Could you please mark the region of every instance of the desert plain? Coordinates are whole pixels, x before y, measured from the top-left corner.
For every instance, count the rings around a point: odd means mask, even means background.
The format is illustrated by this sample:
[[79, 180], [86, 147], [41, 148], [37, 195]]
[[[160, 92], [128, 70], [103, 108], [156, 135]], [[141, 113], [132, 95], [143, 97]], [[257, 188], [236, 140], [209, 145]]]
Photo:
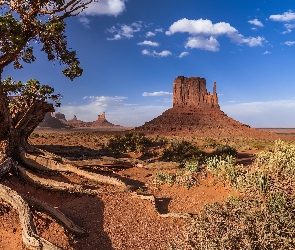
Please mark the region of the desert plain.
[[[79, 183], [86, 187], [93, 187], [99, 190], [99, 194], [94, 196], [70, 194], [66, 192], [52, 192], [35, 186], [21, 180], [12, 173], [1, 182], [24, 195], [31, 196], [48, 203], [61, 211], [77, 224], [88, 232], [88, 236], [76, 237], [67, 231], [58, 223], [47, 214], [33, 210], [33, 218], [38, 234], [63, 249], [91, 250], [96, 249], [108, 250], [113, 249], [123, 250], [136, 249], [176, 249], [177, 242], [185, 240], [186, 234], [186, 226], [189, 217], [200, 213], [206, 203], [216, 202], [221, 203], [230, 196], [238, 195], [236, 190], [232, 188], [228, 182], [214, 177], [210, 172], [203, 170], [193, 175], [194, 183], [190, 185], [186, 183], [165, 181], [160, 178], [162, 173], [176, 174], [184, 170], [180, 162], [163, 161], [163, 150], [172, 142], [179, 142], [186, 141], [201, 148], [208, 156], [212, 155], [217, 145], [230, 145], [237, 150], [236, 163], [241, 164], [246, 168], [250, 166], [256, 153], [270, 148], [275, 140], [243, 138], [203, 138], [191, 136], [171, 136], [161, 135], [145, 136], [151, 139], [151, 143], [147, 146], [138, 150], [127, 152], [115, 152], [107, 147], [111, 138], [123, 137], [131, 130], [108, 128], [98, 129], [55, 129], [37, 128], [28, 140], [31, 144], [66, 159], [74, 165], [84, 170], [109, 176], [115, 177], [133, 188], [128, 190], [123, 190], [119, 187], [103, 184], [99, 185], [74, 174], [66, 173], [50, 176], [51, 179], [66, 182]], [[17, 213], [13, 209], [3, 206], [1, 210], [0, 223], [0, 249], [10, 250], [23, 249], [21, 236], [22, 232]], [[286, 141], [295, 141], [295, 129], [261, 129], [275, 134], [277, 138]], [[154, 197], [154, 202], [150, 199], [142, 197]], [[167, 213], [177, 215], [166, 217]]]

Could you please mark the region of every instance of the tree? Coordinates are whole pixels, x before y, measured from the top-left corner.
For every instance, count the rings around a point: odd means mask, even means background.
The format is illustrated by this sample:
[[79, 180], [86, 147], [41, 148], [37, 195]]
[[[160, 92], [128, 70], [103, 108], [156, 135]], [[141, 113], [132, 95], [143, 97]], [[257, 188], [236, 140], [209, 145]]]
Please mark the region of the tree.
[[[0, 0], [0, 117], [0, 178], [12, 170], [26, 181], [56, 191], [64, 191], [81, 194], [97, 195], [97, 190], [88, 189], [76, 184], [71, 184], [45, 179], [37, 176], [26, 167], [39, 170], [73, 172], [79, 175], [95, 181], [126, 187], [125, 183], [117, 179], [83, 171], [67, 163], [66, 160], [34, 147], [27, 142], [28, 137], [43, 118], [46, 112], [53, 111], [53, 104], [49, 104], [46, 100], [50, 99], [57, 104], [60, 95], [53, 95], [53, 89], [47, 85], [42, 85], [36, 80], [30, 80], [26, 83], [15, 82], [10, 78], [2, 81], [2, 73], [5, 67], [11, 64], [18, 69], [22, 68], [24, 63], [31, 63], [35, 61], [33, 44], [36, 42], [40, 44], [49, 61], [58, 60], [64, 67], [62, 71], [64, 75], [72, 80], [81, 75], [83, 71], [75, 51], [69, 49], [67, 45], [67, 38], [65, 34], [66, 18], [78, 15], [94, 0]], [[23, 231], [23, 242], [29, 249], [60, 249], [37, 235], [35, 230], [27, 203], [31, 203], [36, 207], [45, 211], [55, 217], [70, 231], [76, 234], [85, 235], [85, 231], [74, 224], [60, 212], [49, 205], [40, 202], [30, 197], [25, 197], [5, 186], [0, 184], [0, 198], [15, 208], [19, 213]]]

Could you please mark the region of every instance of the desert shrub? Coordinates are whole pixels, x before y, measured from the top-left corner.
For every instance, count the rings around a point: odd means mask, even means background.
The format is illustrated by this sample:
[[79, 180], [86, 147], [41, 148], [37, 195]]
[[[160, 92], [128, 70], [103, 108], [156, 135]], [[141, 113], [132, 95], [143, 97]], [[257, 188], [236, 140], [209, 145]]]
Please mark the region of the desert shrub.
[[237, 199], [230, 199], [222, 204], [216, 203], [206, 205], [203, 211], [189, 222], [187, 226], [187, 241], [180, 243], [179, 249], [216, 249], [221, 250], [226, 249], [230, 250], [243, 249], [267, 249], [271, 250], [282, 249], [294, 249], [295, 245], [295, 200], [287, 198], [281, 195], [277, 195], [272, 200], [268, 200], [266, 206], [261, 200]]
[[218, 145], [218, 141], [215, 139], [210, 137], [206, 137], [204, 142], [203, 145], [204, 148], [214, 148]]
[[153, 184], [156, 185], [161, 185], [166, 183], [170, 185], [174, 185], [184, 186], [188, 188], [188, 189], [199, 184], [198, 177], [197, 179], [197, 174], [202, 171], [202, 164], [200, 161], [196, 160], [193, 160], [185, 162], [179, 171], [175, 173], [163, 172], [157, 172], [156, 175], [155, 179], [153, 180]]
[[236, 159], [232, 155], [229, 155], [225, 156], [215, 156], [207, 158], [205, 162], [206, 164], [207, 170], [213, 174], [213, 176], [214, 176], [224, 181], [228, 181], [231, 185], [235, 185], [235, 184], [237, 180], [238, 173], [237, 169], [235, 165]]
[[[294, 182], [295, 176], [295, 145], [281, 141], [276, 141], [272, 149], [258, 153], [254, 162], [250, 168], [238, 172], [235, 166], [236, 175], [235, 178], [237, 188], [240, 193], [239, 198], [230, 198], [221, 204], [217, 203], [207, 204], [201, 212], [188, 222], [187, 227], [187, 240], [175, 243], [176, 249], [267, 249], [295, 249], [295, 195], [294, 197], [295, 186]], [[217, 173], [227, 164], [223, 159], [215, 157], [207, 161], [208, 169]]]
[[147, 147], [151, 144], [151, 140], [143, 134], [142, 133], [138, 133], [129, 132], [124, 135], [125, 136], [119, 135], [117, 135], [113, 137], [111, 137], [107, 145], [107, 148], [115, 152], [122, 153], [126, 152], [130, 152], [143, 153], [144, 152], [146, 147]]
[[184, 161], [196, 158], [196, 159], [204, 155], [204, 152], [199, 149], [198, 147], [187, 141], [186, 141], [179, 142], [174, 142], [169, 144], [164, 150], [162, 155], [162, 159], [165, 161], [184, 162]]
[[232, 155], [230, 156], [236, 157], [238, 152], [237, 151], [235, 148], [229, 145], [218, 145], [215, 149], [215, 154], [218, 155], [227, 157], [225, 156], [230, 155]]
[[156, 172], [156, 176], [154, 180], [153, 179], [153, 184], [155, 185], [159, 185], [166, 184], [173, 185], [175, 181], [176, 177], [176, 175], [172, 173], [166, 172], [168, 173], [160, 172]]

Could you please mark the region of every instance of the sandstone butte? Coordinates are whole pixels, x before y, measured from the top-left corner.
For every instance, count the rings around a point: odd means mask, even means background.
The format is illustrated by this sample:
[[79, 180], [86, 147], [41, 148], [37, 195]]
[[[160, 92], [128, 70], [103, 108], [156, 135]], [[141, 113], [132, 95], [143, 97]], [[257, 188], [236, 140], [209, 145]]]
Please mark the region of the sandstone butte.
[[275, 139], [277, 136], [273, 133], [252, 128], [229, 117], [220, 109], [218, 102], [218, 96], [216, 90], [216, 82], [214, 82], [213, 89], [213, 93], [208, 92], [206, 88], [206, 78], [192, 77], [188, 78], [183, 76], [179, 76], [174, 80], [173, 87], [173, 107], [167, 110], [159, 116], [139, 127], [134, 128], [136, 132], [142, 132], [146, 134], [157, 135], [190, 135], [204, 137], [239, 137], [264, 138]]
[[94, 128], [103, 127], [120, 127], [119, 125], [115, 125], [106, 120], [106, 117], [105, 112], [98, 116], [97, 120], [96, 120], [92, 122], [86, 122], [77, 119], [76, 115], [74, 115], [74, 119], [66, 120], [65, 115], [59, 112], [55, 113], [51, 112], [53, 113], [48, 113], [45, 115], [44, 122], [40, 123], [39, 127], [60, 128], [83, 128], [90, 127]]

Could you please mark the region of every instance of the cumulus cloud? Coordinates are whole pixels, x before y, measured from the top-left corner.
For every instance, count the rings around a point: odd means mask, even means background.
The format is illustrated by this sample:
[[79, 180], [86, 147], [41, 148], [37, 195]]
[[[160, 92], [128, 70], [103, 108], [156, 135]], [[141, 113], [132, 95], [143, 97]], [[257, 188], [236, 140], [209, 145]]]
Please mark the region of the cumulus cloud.
[[141, 45], [145, 45], [149, 46], [158, 47], [160, 44], [159, 43], [145, 40], [142, 42], [136, 44]]
[[262, 54], [270, 54], [272, 52], [266, 51]]
[[190, 36], [185, 44], [185, 47], [202, 49], [215, 52], [219, 50], [220, 43], [216, 40], [218, 36], [226, 35], [228, 37], [234, 42], [241, 44], [245, 44], [249, 46], [249, 47], [260, 46], [265, 42], [267, 42], [264, 37], [244, 37], [243, 35], [239, 34], [238, 30], [231, 26], [229, 23], [221, 22], [213, 24], [210, 20], [205, 20], [201, 19], [195, 20], [191, 20], [184, 18], [175, 22], [170, 26], [168, 31], [166, 31], [166, 35], [172, 35], [176, 33], [188, 33]]
[[142, 51], [142, 54], [145, 55], [156, 57], [166, 57], [172, 55], [172, 53], [170, 51], [166, 50], [165, 50], [161, 52], [157, 52], [153, 50], [154, 51], [150, 51], [146, 49]]
[[257, 128], [268, 127], [285, 127], [283, 128], [292, 127], [293, 129], [295, 122], [295, 116], [289, 116], [294, 111], [295, 107], [295, 100], [291, 99], [292, 100], [280, 100], [265, 102], [257, 102], [243, 103], [235, 104], [221, 105], [221, 109], [228, 115], [233, 118], [243, 123], [248, 124], [253, 127], [259, 127]]
[[295, 41], [287, 41], [282, 44], [284, 44], [290, 46], [295, 45]]
[[177, 57], [182, 58], [186, 56], [189, 55], [189, 52], [183, 52]]
[[152, 37], [156, 35], [154, 32], [148, 31], [150, 32], [147, 32], [145, 36], [148, 37]]
[[295, 27], [295, 13], [290, 10], [287, 12], [282, 13], [284, 14], [271, 15], [269, 18], [269, 19], [274, 21], [283, 22], [285, 23], [284, 26], [287, 29], [281, 33], [284, 34], [286, 34], [291, 32]]
[[116, 26], [112, 26], [111, 28], [107, 29], [107, 32], [113, 34], [113, 37], [111, 38], [107, 38], [107, 40], [119, 40], [125, 38], [129, 38], [129, 39], [134, 37], [134, 33], [139, 32], [142, 28], [142, 23], [140, 20], [129, 25], [125, 24], [119, 24]]
[[82, 14], [87, 15], [93, 15], [91, 16], [98, 15], [104, 15], [117, 16], [122, 13], [125, 9], [126, 8], [125, 4], [126, 0], [100, 0], [98, 1], [94, 1], [88, 5], [86, 9], [82, 12]]
[[295, 20], [295, 13], [290, 10], [288, 12], [284, 12], [283, 14], [270, 15], [269, 19], [273, 20], [274, 21], [285, 22], [289, 22]]
[[81, 105], [64, 105], [56, 110], [65, 114], [67, 119], [72, 119], [75, 114], [78, 119], [85, 121], [92, 121], [96, 120], [98, 115], [99, 115], [103, 112], [106, 112], [106, 119], [110, 122], [114, 124], [125, 126], [139, 126], [163, 113], [166, 110], [171, 107], [171, 100], [170, 103], [163, 102], [163, 104], [155, 105], [140, 105], [127, 103], [128, 99], [127, 97], [121, 96], [109, 97], [111, 96], [89, 96], [84, 98], [85, 103]]
[[160, 91], [158, 92], [150, 92], [152, 93], [145, 92], [141, 95], [144, 97], [149, 97], [153, 96], [151, 97], [160, 96], [170, 96], [173, 94], [169, 92]]
[[199, 20], [189, 20], [185, 18], [182, 19], [175, 22], [170, 26], [168, 31], [166, 31], [166, 35], [172, 35], [178, 32], [182, 32], [182, 33], [186, 32], [192, 35], [200, 35], [198, 34], [207, 35], [221, 35], [233, 33], [237, 32], [237, 30], [228, 23], [222, 22], [214, 24], [209, 20], [197, 19]]
[[186, 43], [185, 46], [185, 48], [196, 48], [204, 50], [212, 51], [215, 52], [219, 50], [219, 43], [216, 39], [211, 36], [209, 39], [202, 37], [190, 37]]
[[263, 26], [262, 22], [257, 19], [252, 19], [254, 20], [250, 20], [247, 22], [256, 26], [263, 27], [264, 25]]

